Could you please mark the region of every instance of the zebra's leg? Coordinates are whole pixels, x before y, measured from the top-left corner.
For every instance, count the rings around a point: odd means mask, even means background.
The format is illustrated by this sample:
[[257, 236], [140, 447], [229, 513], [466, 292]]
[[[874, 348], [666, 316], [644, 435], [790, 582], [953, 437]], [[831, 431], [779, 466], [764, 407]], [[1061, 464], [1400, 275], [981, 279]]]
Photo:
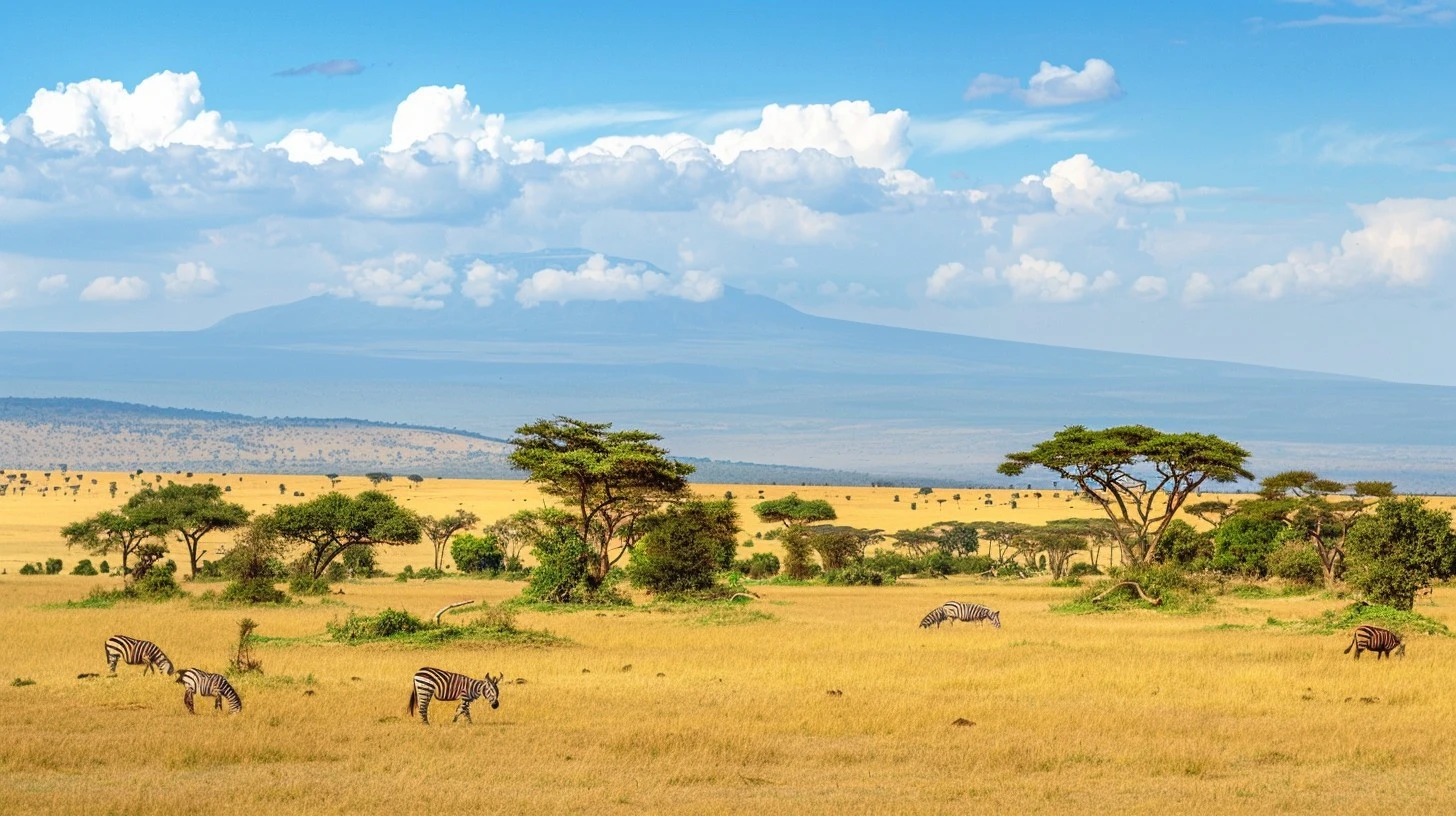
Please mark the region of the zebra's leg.
[[115, 676], [116, 672], [119, 655], [113, 654], [108, 654], [108, 659], [109, 673]]
[[428, 725], [428, 709], [432, 696], [427, 690], [420, 694], [418, 702], [419, 714], [423, 725]]
[[468, 699], [463, 701], [459, 707], [455, 716], [452, 720], [452, 723], [457, 721], [462, 715], [466, 718], [467, 722], [473, 724], [470, 714], [470, 701]]
[[214, 706], [215, 710], [220, 712], [223, 707], [223, 697], [221, 693], [218, 693], [214, 699], [215, 701]]
[[191, 714], [195, 714], [194, 703], [194, 693], [190, 689], [184, 692], [184, 704], [189, 712]]
[[154, 671], [154, 665], [151, 661], [145, 662], [144, 675]]

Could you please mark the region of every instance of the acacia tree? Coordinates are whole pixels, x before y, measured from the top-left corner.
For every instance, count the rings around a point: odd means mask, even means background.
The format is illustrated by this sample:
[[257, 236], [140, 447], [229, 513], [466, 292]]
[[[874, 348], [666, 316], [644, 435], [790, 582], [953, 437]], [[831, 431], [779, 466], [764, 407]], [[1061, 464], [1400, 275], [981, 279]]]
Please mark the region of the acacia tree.
[[600, 586], [612, 568], [628, 553], [641, 533], [635, 522], [689, 493], [686, 478], [695, 468], [669, 458], [665, 449], [656, 444], [662, 437], [640, 430], [611, 431], [611, 423], [592, 423], [560, 416], [550, 420], [540, 420], [517, 428], [509, 460], [514, 468], [529, 473], [528, 481], [536, 484], [542, 492], [554, 497], [575, 514], [576, 532], [592, 551], [587, 573], [591, 586]]
[[121, 569], [124, 576], [131, 576], [129, 561], [149, 539], [160, 538], [165, 534], [124, 510], [103, 511], [89, 518], [68, 525], [62, 529], [61, 534], [66, 539], [67, 547], [78, 546], [89, 554], [102, 557], [118, 552], [122, 558]]
[[1432, 579], [1450, 579], [1456, 572], [1456, 535], [1452, 529], [1452, 518], [1449, 513], [1428, 508], [1420, 498], [1399, 499], [1387, 497], [1379, 500], [1374, 512], [1359, 519], [1352, 526], [1348, 539], [1350, 560], [1349, 579], [1371, 602], [1409, 611], [1418, 592], [1429, 587]]
[[1115, 524], [1110, 519], [1084, 518], [1070, 518], [1050, 521], [1039, 529], [1048, 533], [1071, 534], [1082, 540], [1092, 566], [1100, 568], [1101, 549], [1116, 542]]
[[1049, 525], [1035, 529], [1028, 537], [1032, 543], [1029, 549], [1046, 557], [1048, 567], [1054, 580], [1060, 580], [1065, 577], [1070, 560], [1074, 554], [1087, 549], [1087, 538], [1067, 526]]
[[775, 535], [781, 542], [785, 550], [784, 571], [789, 577], [801, 580], [811, 577], [811, 565], [808, 557], [812, 547], [813, 534], [807, 527], [813, 523], [837, 519], [837, 514], [831, 504], [824, 500], [805, 500], [792, 493], [785, 497], [761, 502], [753, 506], [754, 513], [764, 522], [781, 522], [785, 527]]
[[420, 518], [423, 535], [432, 542], [434, 550], [434, 569], [438, 570], [442, 569], [445, 550], [451, 539], [455, 534], [475, 526], [480, 520], [478, 516], [472, 512], [460, 508], [452, 513], [439, 517], [424, 516]]
[[197, 576], [199, 561], [206, 551], [201, 549], [202, 538], [213, 532], [237, 529], [247, 523], [250, 514], [243, 506], [223, 500], [223, 490], [215, 484], [180, 484], [169, 482], [166, 486], [159, 489], [148, 486], [130, 498], [125, 505], [126, 510], [151, 528], [168, 533], [176, 533], [187, 548], [192, 578]]
[[271, 514], [259, 518], [256, 522], [266, 526], [267, 531], [284, 540], [305, 546], [298, 565], [316, 580], [321, 579], [332, 561], [351, 548], [419, 543], [422, 533], [420, 519], [416, 514], [398, 505], [390, 495], [377, 491], [365, 491], [353, 497], [334, 492], [300, 504], [278, 506]]
[[1351, 529], [1378, 501], [1394, 496], [1394, 486], [1391, 482], [1359, 481], [1348, 486], [1338, 482], [1321, 478], [1311, 471], [1286, 471], [1266, 478], [1261, 483], [1260, 499], [1247, 504], [1247, 514], [1280, 520], [1307, 540], [1320, 558], [1325, 587], [1333, 589], [1344, 568]]
[[1014, 553], [1018, 548], [1018, 541], [1031, 529], [1030, 525], [1018, 522], [985, 522], [976, 524], [980, 537], [985, 539], [997, 548], [995, 559], [998, 562], [1004, 561], [1006, 552], [1009, 548]]
[[1074, 483], [1114, 521], [1124, 564], [1144, 564], [1152, 562], [1159, 537], [1191, 494], [1208, 482], [1226, 483], [1254, 477], [1244, 466], [1249, 454], [1244, 448], [1213, 435], [1193, 433], [1165, 433], [1146, 426], [1130, 425], [1091, 431], [1083, 426], [1069, 426], [1028, 451], [1008, 454], [997, 472], [1016, 477], [1035, 465], [1049, 470]]

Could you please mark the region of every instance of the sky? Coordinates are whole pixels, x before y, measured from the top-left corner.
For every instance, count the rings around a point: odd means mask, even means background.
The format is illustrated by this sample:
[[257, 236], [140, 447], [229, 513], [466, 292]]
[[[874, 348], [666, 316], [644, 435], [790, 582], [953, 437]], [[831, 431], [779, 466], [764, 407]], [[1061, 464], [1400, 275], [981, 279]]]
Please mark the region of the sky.
[[[713, 298], [732, 285], [826, 316], [1057, 345], [1247, 362], [1425, 383], [1456, 385], [1456, 0], [1235, 0], [1209, 4], [1136, 2], [906, 3], [635, 3], [628, 12], [597, 4], [355, 3], [190, 8], [135, 2], [122, 11], [63, 1], [12, 9], [0, 58], [0, 330], [153, 330], [202, 328], [229, 314], [328, 292], [393, 308], [436, 309], [444, 297], [468, 296], [481, 308], [540, 308], [571, 299]], [[655, 264], [662, 272], [602, 261], [526, 274], [476, 256], [575, 246]]]

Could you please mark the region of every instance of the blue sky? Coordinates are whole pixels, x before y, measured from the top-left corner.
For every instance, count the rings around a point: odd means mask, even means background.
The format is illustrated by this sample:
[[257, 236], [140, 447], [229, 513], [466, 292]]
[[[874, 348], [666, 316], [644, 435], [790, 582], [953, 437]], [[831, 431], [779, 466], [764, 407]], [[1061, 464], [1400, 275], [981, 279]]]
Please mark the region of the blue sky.
[[[1264, 2], [1209, 4], [1115, 3], [813, 4], [634, 4], [630, 13], [596, 5], [260, 4], [218, 10], [131, 3], [126, 13], [67, 3], [31, 4], [13, 14], [0, 79], [0, 329], [196, 328], [232, 312], [327, 291], [396, 308], [425, 308], [456, 292], [483, 306], [581, 298], [710, 297], [725, 284], [773, 295], [815, 313], [1022, 340], [1332, 370], [1422, 382], [1456, 383], [1449, 347], [1456, 292], [1456, 1]], [[657, 264], [664, 281], [629, 268], [568, 269], [544, 279], [471, 266], [470, 255], [574, 244]]]

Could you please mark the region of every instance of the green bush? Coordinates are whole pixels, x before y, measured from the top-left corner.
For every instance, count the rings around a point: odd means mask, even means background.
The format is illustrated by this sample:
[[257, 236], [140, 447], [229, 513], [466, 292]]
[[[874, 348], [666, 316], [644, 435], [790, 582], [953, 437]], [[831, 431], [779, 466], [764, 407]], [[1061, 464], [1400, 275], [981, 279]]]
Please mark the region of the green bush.
[[922, 574], [940, 577], [956, 574], [959, 570], [955, 559], [944, 551], [936, 550], [919, 559], [917, 572]]
[[63, 563], [61, 559], [57, 558], [50, 558], [45, 563], [44, 570], [45, 574], [50, 575], [60, 574], [63, 569]]
[[415, 577], [415, 573], [413, 567], [410, 565], [406, 565], [400, 572], [395, 575], [395, 582], [406, 582]]
[[424, 567], [414, 573], [414, 577], [423, 580], [436, 580], [447, 577], [447, 573], [442, 570], [436, 569], [432, 567]]
[[356, 642], [388, 638], [396, 635], [418, 632], [430, 625], [405, 611], [387, 608], [374, 615], [361, 615], [351, 612], [343, 622], [330, 622], [325, 626], [333, 640], [344, 642]]
[[252, 578], [234, 581], [226, 586], [221, 595], [222, 600], [229, 603], [244, 604], [282, 604], [288, 601], [288, 594], [278, 589], [269, 578]]
[[1363, 517], [1352, 526], [1347, 543], [1347, 580], [1373, 603], [1408, 612], [1413, 606], [1416, 593], [1429, 586], [1433, 579], [1450, 579], [1456, 572], [1456, 534], [1452, 530], [1451, 514], [1428, 509], [1420, 498], [1381, 499], [1374, 514]]
[[92, 576], [98, 575], [97, 571], [89, 559], [81, 559], [73, 568], [71, 575]]
[[1280, 544], [1280, 534], [1287, 529], [1281, 522], [1271, 519], [1234, 515], [1221, 525], [1214, 537], [1215, 550], [1212, 562], [1213, 568], [1221, 572], [1263, 577], [1268, 574], [1267, 558]]
[[100, 562], [98, 569], [100, 573], [105, 574], [109, 574], [111, 570], [110, 563], [104, 560]]
[[482, 537], [463, 532], [452, 539], [450, 552], [457, 569], [462, 573], [498, 573], [504, 568], [505, 554], [497, 536], [488, 533]]
[[377, 564], [373, 546], [355, 546], [346, 550], [341, 559], [345, 577], [352, 579], [366, 579], [374, 577], [377, 573]]
[[296, 596], [315, 596], [328, 595], [330, 591], [330, 585], [327, 578], [315, 578], [309, 573], [300, 571], [293, 574], [289, 581], [289, 593]]
[[864, 558], [862, 562], [865, 568], [889, 576], [897, 578], [902, 575], [914, 573], [920, 569], [917, 561], [899, 552], [883, 550], [877, 550], [870, 555]]
[[557, 527], [534, 542], [533, 548], [538, 564], [532, 571], [522, 596], [529, 600], [543, 603], [562, 604], [619, 604], [629, 602], [612, 588], [612, 574], [598, 585], [593, 585], [588, 561], [596, 555], [572, 528]]
[[175, 575], [177, 568], [175, 561], [169, 559], [163, 563], [155, 564], [140, 577], [134, 580], [129, 590], [137, 597], [148, 600], [163, 600], [179, 596], [184, 594], [176, 582]]
[[857, 586], [878, 586], [888, 583], [894, 583], [894, 576], [887, 577], [884, 573], [869, 568], [862, 562], [852, 562], [837, 570], [827, 571], [824, 575], [825, 582], [829, 584]]
[[969, 575], [979, 575], [992, 570], [995, 566], [995, 561], [991, 556], [983, 555], [973, 555], [955, 558], [954, 561], [957, 573]]
[[24, 575], [39, 575], [44, 574], [44, 565], [37, 563], [36, 564], [28, 563], [22, 565], [19, 571], [19, 574]]
[[1086, 576], [1099, 576], [1104, 574], [1096, 565], [1085, 562], [1077, 562], [1072, 565], [1068, 572], [1068, 578], [1078, 578]]
[[1294, 584], [1305, 586], [1314, 586], [1322, 583], [1324, 577], [1323, 566], [1319, 556], [1313, 547], [1304, 542], [1287, 541], [1278, 549], [1270, 553], [1266, 561], [1269, 574]]
[[749, 578], [757, 580], [773, 577], [779, 573], [781, 565], [777, 556], [768, 552], [756, 552], [749, 558], [735, 562], [734, 569]]
[[1176, 519], [1168, 524], [1157, 544], [1156, 557], [1161, 562], [1192, 570], [1203, 570], [1211, 567], [1215, 553], [1215, 544], [1211, 533], [1198, 531], [1189, 523], [1181, 519]]

